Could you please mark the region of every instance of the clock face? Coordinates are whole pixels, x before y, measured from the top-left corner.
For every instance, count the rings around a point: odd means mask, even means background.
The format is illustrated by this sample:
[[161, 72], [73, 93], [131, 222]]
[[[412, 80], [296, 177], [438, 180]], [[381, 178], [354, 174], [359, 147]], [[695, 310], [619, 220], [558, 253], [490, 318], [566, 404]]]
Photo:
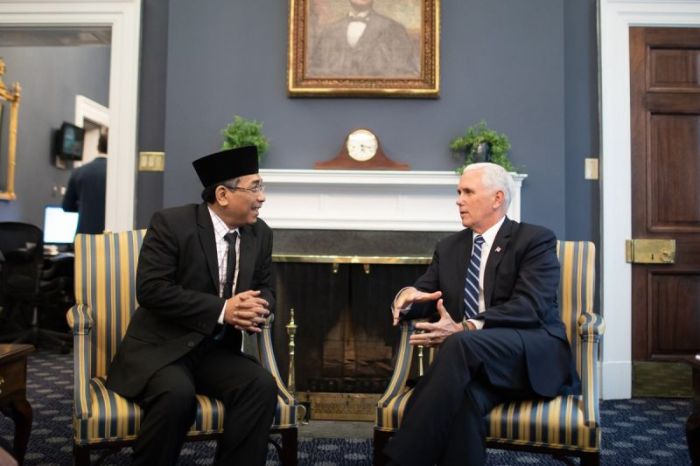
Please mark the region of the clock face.
[[348, 154], [354, 160], [362, 162], [372, 159], [376, 155], [378, 147], [378, 141], [375, 135], [371, 132], [365, 129], [358, 129], [349, 134], [347, 138], [346, 146]]

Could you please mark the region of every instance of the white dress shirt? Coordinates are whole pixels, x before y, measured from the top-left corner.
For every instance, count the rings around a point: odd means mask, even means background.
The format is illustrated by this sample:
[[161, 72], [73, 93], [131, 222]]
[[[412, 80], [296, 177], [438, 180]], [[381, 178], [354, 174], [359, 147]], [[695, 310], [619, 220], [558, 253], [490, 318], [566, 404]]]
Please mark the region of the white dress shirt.
[[[219, 297], [223, 296], [226, 279], [227, 256], [229, 244], [224, 237], [229, 233], [238, 232], [235, 244], [236, 252], [236, 258], [235, 271], [233, 280], [232, 297], [235, 293], [239, 270], [240, 248], [240, 232], [238, 228], [230, 230], [223, 220], [221, 220], [209, 207], [209, 211], [212, 221], [214, 230], [217, 253], [217, 260], [219, 276]], [[219, 325], [224, 323], [224, 317], [225, 303], [218, 320]]]

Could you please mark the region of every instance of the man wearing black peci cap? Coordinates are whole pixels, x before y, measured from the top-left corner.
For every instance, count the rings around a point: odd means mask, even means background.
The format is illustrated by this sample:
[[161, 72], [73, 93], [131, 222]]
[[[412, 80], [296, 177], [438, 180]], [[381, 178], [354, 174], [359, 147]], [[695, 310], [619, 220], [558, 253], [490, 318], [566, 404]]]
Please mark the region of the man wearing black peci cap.
[[166, 209], [154, 214], [140, 253], [137, 274], [137, 298], [140, 306], [133, 315], [126, 333], [108, 372], [107, 387], [140, 403], [144, 410], [140, 433], [134, 448], [134, 464], [153, 465], [171, 465], [176, 463], [184, 439], [195, 418], [195, 392], [221, 399], [225, 406], [224, 433], [218, 444], [215, 464], [264, 465], [266, 457], [268, 433], [276, 405], [277, 390], [275, 381], [268, 371], [241, 352], [241, 331], [257, 332], [274, 305], [274, 293], [271, 283], [272, 231], [257, 215], [265, 199], [255, 146], [219, 152], [194, 161], [193, 166], [204, 187], [202, 193], [203, 203]]

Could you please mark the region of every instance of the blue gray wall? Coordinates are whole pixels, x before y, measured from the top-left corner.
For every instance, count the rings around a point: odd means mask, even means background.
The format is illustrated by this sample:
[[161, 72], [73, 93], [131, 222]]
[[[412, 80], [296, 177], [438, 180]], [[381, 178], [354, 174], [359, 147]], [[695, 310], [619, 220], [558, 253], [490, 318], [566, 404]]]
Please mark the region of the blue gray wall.
[[598, 240], [600, 236], [599, 195], [599, 181], [584, 180], [584, 159], [588, 157], [599, 158], [598, 67], [596, 24], [596, 3], [592, 0], [584, 1], [564, 1], [565, 23], [565, 149], [565, 157], [566, 240]]
[[[164, 0], [142, 0], [141, 64], [140, 68], [139, 99], [138, 144], [139, 151], [149, 151], [160, 152], [164, 150], [165, 94], [167, 75], [168, 2]], [[153, 213], [163, 207], [163, 172], [138, 172], [136, 187], [135, 228], [146, 228]]]
[[261, 121], [272, 144], [263, 165], [267, 168], [312, 168], [314, 162], [334, 156], [348, 131], [356, 127], [374, 128], [389, 156], [418, 170], [452, 170], [455, 165], [448, 148], [449, 141], [483, 117], [492, 127], [511, 136], [513, 162], [529, 175], [523, 187], [523, 219], [550, 226], [559, 236], [574, 239], [595, 237], [597, 186], [583, 180], [583, 158], [595, 153], [597, 134], [595, 19], [595, 1], [565, 2], [558, 0], [441, 0], [441, 97], [435, 100], [346, 98], [288, 98], [286, 88], [288, 4], [281, 2], [209, 0], [206, 8], [187, 0], [171, 0], [169, 6], [165, 143], [167, 158], [163, 193], [166, 206], [198, 201], [200, 188], [190, 164], [193, 159], [219, 149], [220, 131], [236, 114]]
[[[0, 57], [4, 58], [7, 70], [3, 79], [7, 85], [18, 81], [22, 87], [18, 129], [16, 174], [15, 181], [17, 199], [13, 201], [0, 201], [0, 221], [23, 221], [43, 227], [43, 207], [48, 204], [61, 204], [62, 196], [54, 190], [54, 186], [66, 186], [71, 171], [56, 168], [53, 163], [52, 150], [53, 131], [59, 128], [64, 121], [74, 122], [76, 95], [83, 95], [103, 105], [108, 106], [110, 48], [105, 46], [86, 46], [82, 47], [0, 47]], [[2, 159], [3, 187], [6, 161]]]

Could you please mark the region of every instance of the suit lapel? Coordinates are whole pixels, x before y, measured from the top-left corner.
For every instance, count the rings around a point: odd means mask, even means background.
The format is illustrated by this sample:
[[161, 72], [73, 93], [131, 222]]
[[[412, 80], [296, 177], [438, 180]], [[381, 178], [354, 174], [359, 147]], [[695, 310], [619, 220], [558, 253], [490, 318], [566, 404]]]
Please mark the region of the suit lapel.
[[219, 290], [219, 272], [215, 236], [210, 214], [206, 204], [199, 204], [197, 216], [199, 231], [199, 240], [204, 253], [212, 282], [217, 293]]
[[495, 277], [498, 266], [506, 250], [511, 234], [512, 229], [515, 222], [512, 221], [506, 217], [495, 238], [494, 243], [491, 247], [485, 268], [484, 275], [484, 301], [487, 308], [490, 306], [495, 283]]
[[241, 233], [240, 238], [240, 246], [239, 269], [235, 293], [238, 293], [244, 290], [250, 289], [254, 269], [257, 240], [252, 228], [249, 226], [245, 226], [238, 229]]

